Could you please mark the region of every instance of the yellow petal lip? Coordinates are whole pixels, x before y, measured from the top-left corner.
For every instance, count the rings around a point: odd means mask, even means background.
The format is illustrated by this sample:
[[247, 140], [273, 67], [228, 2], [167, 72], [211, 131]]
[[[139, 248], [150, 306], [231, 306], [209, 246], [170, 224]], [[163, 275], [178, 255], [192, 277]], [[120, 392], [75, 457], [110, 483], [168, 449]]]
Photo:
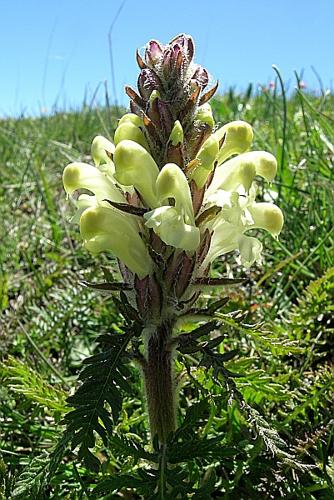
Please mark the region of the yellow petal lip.
[[[187, 178], [177, 164], [169, 163], [163, 167], [158, 176], [156, 182], [156, 193], [160, 206], [149, 212], [144, 215], [146, 221], [145, 225], [150, 228], [167, 244], [188, 251], [193, 251], [198, 247], [200, 239], [200, 233], [195, 223], [191, 194]], [[169, 206], [169, 198], [175, 199], [175, 206]]]
[[185, 223], [183, 217], [175, 207], [169, 206], [161, 206], [145, 214], [144, 217], [146, 220], [145, 225], [150, 228], [168, 245], [181, 249], [192, 252], [196, 250], [200, 242], [200, 232], [198, 227]]
[[261, 242], [256, 238], [248, 236], [242, 235], [238, 241], [238, 247], [243, 265], [248, 268], [256, 261], [260, 258], [263, 246]]

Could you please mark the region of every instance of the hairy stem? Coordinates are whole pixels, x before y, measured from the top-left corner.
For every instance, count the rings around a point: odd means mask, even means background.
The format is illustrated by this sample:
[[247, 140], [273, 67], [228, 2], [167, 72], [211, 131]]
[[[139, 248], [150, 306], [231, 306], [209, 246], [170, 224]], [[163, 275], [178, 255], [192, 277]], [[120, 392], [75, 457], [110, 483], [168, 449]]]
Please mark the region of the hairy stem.
[[157, 435], [160, 443], [165, 443], [169, 434], [175, 430], [176, 426], [176, 390], [173, 371], [173, 355], [171, 346], [172, 326], [170, 323], [166, 322], [159, 326], [153, 334], [149, 337], [147, 348], [147, 359], [144, 370], [146, 394], [149, 415], [150, 427], [152, 439]]

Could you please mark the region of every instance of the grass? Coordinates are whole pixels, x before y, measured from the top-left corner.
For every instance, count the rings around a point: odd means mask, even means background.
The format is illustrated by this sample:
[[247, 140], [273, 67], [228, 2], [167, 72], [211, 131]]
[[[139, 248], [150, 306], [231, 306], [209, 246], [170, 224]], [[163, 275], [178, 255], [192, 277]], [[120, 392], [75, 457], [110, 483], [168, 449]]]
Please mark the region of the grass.
[[[263, 413], [303, 462], [316, 467], [309, 470], [282, 469], [268, 450], [269, 446], [264, 435], [260, 444], [249, 448], [244, 444], [245, 423], [235, 406], [220, 411], [213, 405], [203, 431], [205, 435], [214, 434], [221, 426], [229, 428], [229, 444], [238, 448], [238, 455], [222, 474], [218, 465], [215, 492], [224, 491], [225, 495], [211, 498], [254, 498], [261, 490], [266, 498], [333, 498], [334, 473], [332, 416], [330, 410], [333, 400], [333, 308], [334, 214], [334, 130], [333, 95], [325, 92], [319, 97], [298, 90], [285, 101], [279, 89], [236, 94], [232, 89], [212, 103], [217, 121], [223, 123], [236, 119], [244, 119], [252, 124], [255, 132], [254, 149], [269, 151], [276, 155], [280, 166], [278, 175], [272, 186], [259, 186], [264, 196], [275, 199], [285, 214], [285, 228], [278, 242], [264, 235], [265, 252], [262, 266], [251, 268], [249, 284], [231, 294], [231, 305], [248, 311], [252, 321], [268, 321], [279, 346], [268, 340], [265, 334], [247, 334], [241, 329], [225, 340], [231, 347], [241, 349], [246, 356], [231, 361], [230, 370], [249, 373], [237, 383], [245, 399]], [[49, 117], [0, 120], [0, 203], [1, 211], [0, 234], [0, 345], [2, 355], [0, 420], [1, 424], [0, 451], [4, 464], [0, 470], [0, 498], [10, 498], [24, 467], [33, 458], [46, 453], [59, 437], [66, 395], [76, 386], [76, 376], [84, 358], [94, 352], [96, 333], [108, 333], [111, 324], [117, 329], [121, 319], [111, 300], [79, 286], [78, 279], [96, 279], [96, 260], [83, 250], [78, 231], [69, 224], [69, 211], [61, 183], [62, 169], [72, 160], [88, 160], [91, 139], [98, 133], [112, 138], [117, 118], [115, 110], [109, 107], [54, 114]], [[72, 455], [61, 466], [44, 498], [89, 498], [96, 479]], [[138, 382], [132, 399], [125, 401], [117, 432], [138, 439], [146, 435], [146, 422]], [[110, 451], [105, 471], [125, 474], [137, 467], [134, 462]], [[213, 387], [210, 378], [200, 368], [194, 379], [217, 397], [225, 392]], [[198, 397], [188, 381], [181, 404], [183, 408]], [[237, 268], [230, 255], [225, 264], [231, 268]], [[281, 353], [277, 352], [285, 341], [291, 347]], [[111, 264], [107, 257], [101, 257], [100, 263]], [[206, 469], [217, 461], [205, 462]], [[268, 489], [268, 482], [277, 486]]]

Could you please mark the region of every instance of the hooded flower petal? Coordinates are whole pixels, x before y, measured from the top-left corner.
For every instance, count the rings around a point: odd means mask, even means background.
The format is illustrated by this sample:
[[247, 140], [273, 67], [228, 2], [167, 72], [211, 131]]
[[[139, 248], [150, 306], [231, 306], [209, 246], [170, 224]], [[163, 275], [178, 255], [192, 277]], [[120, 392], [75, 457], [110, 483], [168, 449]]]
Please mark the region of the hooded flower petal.
[[126, 122], [130, 122], [137, 126], [138, 127], [143, 127], [144, 125], [142, 120], [140, 117], [133, 113], [125, 113], [120, 119], [118, 123], [118, 126]]
[[266, 202], [254, 203], [247, 208], [253, 220], [253, 223], [251, 227], [264, 229], [270, 232], [273, 236], [277, 236], [281, 231], [283, 226], [284, 220], [282, 212], [279, 207], [271, 203]]
[[91, 154], [95, 164], [98, 168], [102, 164], [108, 164], [112, 162], [112, 156], [114, 152], [115, 148], [114, 144], [106, 138], [102, 136], [97, 136], [92, 140], [91, 150]]
[[114, 160], [116, 171], [115, 176], [118, 182], [124, 185], [132, 185], [140, 194], [145, 204], [149, 207], [157, 207], [159, 204], [156, 195], [155, 185], [159, 172], [158, 167], [154, 160], [147, 150], [139, 144], [131, 140], [122, 140], [116, 147], [114, 155]]
[[219, 165], [222, 163], [232, 155], [242, 153], [248, 150], [251, 145], [253, 138], [253, 134], [252, 127], [247, 122], [241, 121], [234, 121], [225, 125], [216, 131], [214, 135], [215, 135], [219, 142], [223, 140], [223, 143], [220, 149], [217, 160]]
[[139, 144], [149, 151], [149, 147], [146, 139], [144, 134], [140, 128], [131, 121], [129, 120], [118, 125], [115, 132], [114, 139], [115, 145], [119, 144], [123, 140], [131, 140]]
[[276, 174], [277, 170], [277, 162], [274, 156], [270, 153], [259, 151], [251, 151], [253, 152], [243, 153], [228, 161], [221, 166], [217, 167], [211, 184], [206, 194], [207, 198], [219, 189], [222, 189], [226, 191], [233, 191], [237, 190], [239, 186], [243, 186], [244, 190], [248, 192], [256, 175], [263, 176], [267, 181], [272, 181]]
[[72, 195], [75, 190], [82, 189], [86, 189], [93, 192], [98, 200], [101, 201], [107, 199], [121, 203], [126, 201], [120, 190], [115, 185], [108, 176], [95, 167], [85, 163], [75, 162], [70, 164], [64, 169], [63, 176], [63, 182], [65, 190], [68, 195]]
[[95, 208], [87, 208], [83, 213], [80, 219], [80, 231], [83, 238], [85, 247], [92, 253], [98, 253], [106, 251], [110, 251], [126, 265], [132, 272], [137, 274], [141, 279], [151, 273], [152, 269], [152, 262], [146, 247], [138, 232], [138, 227], [132, 216], [118, 211], [112, 208], [97, 207]]
[[161, 204], [168, 203], [168, 198], [175, 198], [175, 208], [182, 214], [184, 214], [186, 222], [195, 225], [191, 194], [187, 179], [181, 169], [175, 163], [167, 163], [162, 169], [157, 177], [156, 186], [156, 190], [157, 196]]
[[214, 168], [216, 158], [219, 151], [219, 142], [217, 138], [213, 134], [205, 141], [197, 155], [196, 158], [199, 162], [199, 163], [194, 172], [192, 178], [196, 183], [199, 188], [203, 187], [210, 173]]
[[201, 106], [199, 106], [195, 116], [195, 120], [197, 120], [201, 122], [202, 123], [209, 125], [209, 126], [212, 130], [214, 126], [214, 121], [213, 116], [212, 109], [209, 103], [206, 103]]

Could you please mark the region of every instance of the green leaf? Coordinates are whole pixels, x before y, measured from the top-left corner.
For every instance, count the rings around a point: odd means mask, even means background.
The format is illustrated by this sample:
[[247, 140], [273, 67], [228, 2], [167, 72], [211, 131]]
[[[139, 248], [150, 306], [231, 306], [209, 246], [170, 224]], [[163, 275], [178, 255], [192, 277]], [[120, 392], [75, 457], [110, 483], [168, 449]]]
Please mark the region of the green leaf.
[[[105, 343], [103, 337], [101, 347], [105, 349], [85, 360], [83, 369], [79, 377], [83, 382], [74, 395], [67, 399], [74, 409], [65, 416], [67, 427], [66, 432], [72, 443], [72, 448], [79, 446], [79, 456], [84, 462], [86, 467], [94, 471], [99, 470], [100, 462], [91, 451], [95, 445], [95, 433], [101, 437], [106, 447], [108, 443], [108, 438], [111, 434], [121, 411], [123, 395], [126, 392], [131, 392], [131, 387], [127, 380], [131, 375], [129, 367], [124, 364], [124, 353], [133, 333], [123, 334], [112, 334], [118, 336], [117, 342]], [[106, 404], [110, 406], [111, 412]]]

